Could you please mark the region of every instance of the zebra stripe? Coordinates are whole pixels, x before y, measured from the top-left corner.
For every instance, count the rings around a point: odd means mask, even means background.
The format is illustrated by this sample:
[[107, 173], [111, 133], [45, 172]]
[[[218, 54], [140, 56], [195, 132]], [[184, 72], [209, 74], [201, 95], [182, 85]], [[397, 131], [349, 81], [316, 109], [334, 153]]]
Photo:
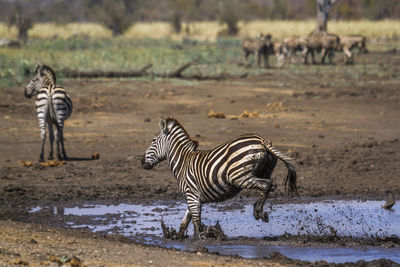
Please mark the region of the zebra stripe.
[[275, 55], [277, 59], [277, 67], [280, 68], [282, 67], [285, 61], [285, 55], [289, 54], [288, 53], [288, 51], [284, 43], [277, 41], [273, 42], [272, 41], [271, 51], [269, 51], [270, 53]]
[[324, 64], [326, 55], [328, 56], [330, 63], [334, 63], [332, 59], [334, 54], [334, 50], [338, 50], [340, 47], [340, 39], [337, 35], [325, 32], [317, 32], [301, 37], [299, 41], [303, 48], [302, 54], [304, 55], [304, 63], [307, 64], [307, 58], [310, 53], [312, 58], [312, 63], [315, 64], [314, 52], [321, 52], [322, 56], [321, 60], [321, 64]]
[[344, 53], [348, 63], [352, 59], [352, 55], [351, 51], [356, 48], [357, 48], [359, 52], [367, 53], [368, 51], [366, 47], [366, 37], [365, 37], [361, 35], [349, 35], [351, 36], [346, 36], [340, 37], [340, 48]]
[[264, 67], [268, 67], [268, 55], [271, 44], [270, 39], [271, 41], [271, 35], [269, 34], [265, 35], [261, 33], [257, 38], [252, 38], [254, 39], [247, 38], [242, 41], [242, 46], [245, 56], [245, 65], [249, 64], [248, 63], [248, 58], [250, 54], [254, 54], [256, 62], [258, 67], [261, 67], [261, 57], [265, 58], [264, 59]]
[[[39, 123], [40, 133], [42, 144], [39, 161], [44, 161], [44, 147], [46, 136], [46, 125], [48, 126], [50, 146], [50, 150], [48, 159], [53, 159], [53, 151], [54, 133], [57, 138], [57, 156], [59, 160], [67, 158], [64, 145], [63, 135], [64, 121], [69, 118], [72, 112], [73, 108], [72, 102], [65, 90], [60, 87], [55, 87], [56, 76], [54, 72], [50, 67], [43, 65], [38, 65], [35, 71], [35, 75], [29, 83], [25, 90], [25, 96], [30, 99], [32, 96], [37, 95], [35, 103], [35, 107]], [[53, 124], [56, 128], [53, 134]]]
[[302, 38], [295, 36], [293, 37], [284, 38], [283, 42], [285, 47], [287, 51], [287, 56], [289, 60], [293, 63], [294, 62], [294, 58], [293, 58], [297, 52], [303, 51], [304, 45], [303, 41], [305, 41]]
[[269, 192], [273, 191], [277, 186], [271, 181], [271, 175], [276, 165], [278, 159], [283, 161], [288, 170], [286, 181], [288, 192], [292, 194], [297, 194], [295, 165], [293, 160], [283, 154], [272, 145], [270, 141], [257, 134], [247, 134], [232, 139], [211, 150], [197, 150], [198, 143], [191, 138], [179, 122], [173, 118], [161, 118], [160, 123], [161, 133], [153, 139], [142, 160], [143, 168], [150, 169], [162, 160], [167, 160], [172, 173], [178, 181], [179, 187], [186, 197], [189, 206], [180, 226], [179, 234], [182, 238], [191, 219], [193, 221], [195, 232], [195, 237], [198, 238], [201, 230], [201, 203], [224, 201], [236, 195], [243, 189], [259, 189], [263, 194], [254, 205], [254, 217], [268, 222], [268, 214], [263, 212], [263, 206]]

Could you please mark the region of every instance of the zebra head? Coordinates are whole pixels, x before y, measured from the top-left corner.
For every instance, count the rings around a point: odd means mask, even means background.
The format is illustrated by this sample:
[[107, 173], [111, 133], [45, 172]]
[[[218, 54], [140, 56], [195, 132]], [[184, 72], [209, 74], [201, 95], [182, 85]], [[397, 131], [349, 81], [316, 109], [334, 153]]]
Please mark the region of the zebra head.
[[271, 45], [271, 38], [272, 38], [271, 34], [262, 34], [262, 33], [259, 35], [259, 39], [263, 41], [267, 46]]
[[173, 126], [163, 117], [161, 117], [160, 122], [160, 134], [153, 138], [150, 147], [146, 151], [141, 161], [143, 169], [151, 169], [158, 163], [166, 159], [167, 155], [167, 141], [171, 126]]
[[54, 86], [56, 80], [54, 71], [49, 67], [45, 65], [40, 64], [36, 67], [35, 71], [35, 75], [34, 76], [26, 87], [24, 93], [25, 97], [30, 98], [37, 94], [40, 89], [45, 87]]

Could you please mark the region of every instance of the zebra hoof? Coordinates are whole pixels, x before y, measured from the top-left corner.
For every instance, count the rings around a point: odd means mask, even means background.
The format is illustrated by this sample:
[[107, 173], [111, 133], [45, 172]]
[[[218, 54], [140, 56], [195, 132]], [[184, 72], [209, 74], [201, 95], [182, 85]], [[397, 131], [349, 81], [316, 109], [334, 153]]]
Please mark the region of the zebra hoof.
[[269, 216], [267, 212], [263, 212], [261, 218], [261, 220], [267, 223], [269, 222]]
[[254, 211], [253, 215], [256, 220], [262, 219], [261, 220], [267, 223], [269, 222], [269, 216], [267, 212], [264, 212], [261, 210], [257, 211]]
[[193, 236], [193, 240], [195, 241], [199, 241], [202, 240], [202, 235], [199, 233], [195, 233]]
[[44, 158], [42, 157], [40, 157], [38, 161], [39, 162], [44, 162]]
[[188, 238], [189, 237], [185, 235], [184, 232], [180, 232], [179, 230], [177, 237], [177, 239], [182, 241]]
[[255, 210], [253, 213], [254, 218], [257, 220], [259, 220], [262, 216], [262, 212], [258, 211]]
[[53, 160], [53, 155], [49, 155], [48, 158], [48, 160]]

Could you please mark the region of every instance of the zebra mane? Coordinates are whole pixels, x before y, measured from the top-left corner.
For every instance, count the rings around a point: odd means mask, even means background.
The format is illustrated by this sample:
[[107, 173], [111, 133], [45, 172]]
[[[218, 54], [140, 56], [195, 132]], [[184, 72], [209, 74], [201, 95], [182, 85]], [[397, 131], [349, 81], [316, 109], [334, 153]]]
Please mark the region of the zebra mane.
[[168, 117], [167, 120], [167, 125], [172, 125], [172, 127], [175, 126], [181, 128], [189, 139], [190, 139], [194, 147], [194, 150], [196, 150], [199, 145], [199, 143], [198, 141], [191, 138], [189, 134], [188, 134], [186, 130], [176, 119], [172, 117]]
[[36, 69], [35, 72], [42, 76], [45, 76], [45, 81], [49, 84], [47, 85], [51, 85], [55, 86], [56, 82], [56, 77], [55, 73], [49, 66], [41, 64], [39, 64]]

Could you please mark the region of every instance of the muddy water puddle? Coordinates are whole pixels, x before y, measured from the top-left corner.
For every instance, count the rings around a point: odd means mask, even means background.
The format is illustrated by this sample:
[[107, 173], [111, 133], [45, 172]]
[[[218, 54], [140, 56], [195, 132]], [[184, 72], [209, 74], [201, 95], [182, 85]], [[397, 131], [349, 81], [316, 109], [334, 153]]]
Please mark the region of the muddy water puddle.
[[[229, 239], [224, 241], [210, 241], [192, 242], [191, 239], [184, 241], [164, 240], [161, 225], [162, 218], [168, 227], [178, 228], [187, 207], [186, 203], [174, 201], [159, 201], [150, 205], [146, 205], [135, 203], [123, 203], [115, 205], [93, 204], [89, 205], [46, 207], [36, 207], [32, 209], [31, 213], [39, 212], [43, 209], [52, 209], [55, 216], [62, 217], [65, 227], [76, 228], [87, 228], [95, 232], [122, 234], [138, 242], [159, 246], [191, 251], [198, 251], [199, 244], [211, 252], [215, 252], [225, 255], [237, 255], [248, 258], [255, 258], [268, 257], [271, 252], [277, 252], [294, 259], [313, 261], [323, 260], [336, 263], [353, 262], [360, 260], [368, 261], [381, 258], [385, 258], [400, 263], [400, 248], [395, 246], [390, 248], [382, 246], [343, 246], [333, 243], [321, 246], [292, 245], [297, 242], [274, 242], [274, 237], [289, 236], [311, 236], [345, 237], [347, 241], [352, 238], [400, 238], [400, 209], [395, 205], [392, 210], [382, 209], [383, 201], [354, 201], [337, 200], [333, 201], [307, 202], [299, 204], [288, 203], [278, 204], [266, 204], [264, 208], [269, 214], [269, 224], [253, 219], [253, 206], [252, 202], [241, 204], [234, 202], [204, 205], [202, 211], [202, 222], [207, 225], [214, 225], [218, 222]], [[188, 231], [189, 236], [193, 234], [193, 228], [190, 224]]]

